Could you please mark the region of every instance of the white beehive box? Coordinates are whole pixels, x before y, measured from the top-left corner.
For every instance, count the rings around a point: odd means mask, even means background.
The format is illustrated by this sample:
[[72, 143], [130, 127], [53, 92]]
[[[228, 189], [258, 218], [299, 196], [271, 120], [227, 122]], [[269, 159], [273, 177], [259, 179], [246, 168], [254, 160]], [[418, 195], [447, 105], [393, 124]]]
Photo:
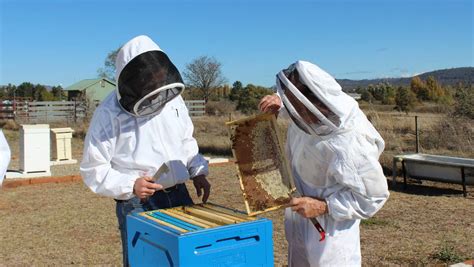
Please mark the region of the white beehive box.
[[75, 131], [71, 128], [52, 128], [51, 131], [52, 154], [52, 156], [54, 161], [59, 161], [72, 160], [72, 156], [71, 145], [72, 133]]
[[45, 173], [50, 174], [50, 130], [48, 124], [37, 124], [35, 125], [22, 125], [20, 132], [20, 170], [24, 173]]

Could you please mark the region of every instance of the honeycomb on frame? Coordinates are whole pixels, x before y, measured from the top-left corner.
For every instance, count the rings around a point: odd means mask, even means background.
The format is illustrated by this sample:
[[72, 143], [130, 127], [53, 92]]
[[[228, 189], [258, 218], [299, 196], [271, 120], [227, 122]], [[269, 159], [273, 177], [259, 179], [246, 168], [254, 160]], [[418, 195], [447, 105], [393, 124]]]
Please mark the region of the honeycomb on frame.
[[291, 193], [294, 191], [294, 184], [283, 151], [277, 132], [277, 125], [274, 115], [268, 114], [263, 114], [226, 123], [229, 128], [233, 154], [236, 160], [240, 183], [248, 215], [254, 215], [286, 206], [289, 202]]

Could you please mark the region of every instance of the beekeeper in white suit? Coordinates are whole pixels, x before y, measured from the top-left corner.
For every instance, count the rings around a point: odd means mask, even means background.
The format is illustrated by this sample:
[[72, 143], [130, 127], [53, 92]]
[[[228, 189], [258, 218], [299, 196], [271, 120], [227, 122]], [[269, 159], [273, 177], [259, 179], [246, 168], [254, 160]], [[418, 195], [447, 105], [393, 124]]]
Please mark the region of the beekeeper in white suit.
[[[205, 177], [208, 173], [208, 163], [198, 152], [198, 147], [193, 135], [193, 125], [184, 102], [180, 95], [185, 86], [177, 69], [159, 46], [146, 36], [139, 36], [129, 41], [119, 50], [116, 60], [116, 72], [117, 90], [111, 93], [97, 108], [92, 119], [84, 144], [83, 158], [80, 169], [85, 184], [95, 193], [113, 198], [117, 201], [116, 209], [122, 241], [124, 265], [128, 266], [127, 249], [126, 215], [133, 212], [193, 204], [184, 182], [191, 178], [199, 196], [203, 195], [202, 201], [206, 202], [210, 192], [210, 185]], [[160, 174], [156, 172], [165, 164], [165, 171]], [[153, 176], [158, 179], [155, 183]]]
[[11, 155], [10, 149], [2, 130], [0, 130], [0, 186], [1, 188], [9, 163], [10, 163]]
[[[284, 109], [291, 119], [287, 135], [286, 151], [298, 191], [303, 197], [293, 198], [290, 204], [293, 206], [285, 211], [285, 232], [289, 247], [288, 259], [290, 266], [361, 266], [361, 260], [359, 228], [360, 219], [366, 219], [372, 216], [383, 206], [389, 195], [386, 179], [378, 160], [384, 148], [384, 141], [359, 108], [357, 102], [343, 92], [340, 85], [327, 73], [314, 64], [303, 61], [297, 61], [288, 68], [278, 73], [276, 82], [277, 94], [264, 97], [258, 105], [263, 112], [275, 113]], [[309, 219], [316, 217], [327, 234], [325, 240], [320, 241], [320, 235]]]

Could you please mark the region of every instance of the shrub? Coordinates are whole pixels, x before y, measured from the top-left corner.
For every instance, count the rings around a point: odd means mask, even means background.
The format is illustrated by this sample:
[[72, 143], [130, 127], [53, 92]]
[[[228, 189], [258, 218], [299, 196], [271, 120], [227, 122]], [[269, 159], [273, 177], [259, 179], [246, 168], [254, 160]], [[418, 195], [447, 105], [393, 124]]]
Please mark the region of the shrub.
[[469, 153], [474, 144], [474, 129], [470, 120], [458, 118], [444, 118], [430, 129], [422, 129], [420, 132], [420, 143], [423, 149], [444, 150], [448, 150], [457, 151], [457, 153]]
[[84, 123], [79, 123], [75, 125], [74, 130], [73, 136], [76, 138], [84, 139], [87, 133], [89, 127], [89, 123], [87, 122], [82, 122]]
[[434, 259], [437, 259], [443, 262], [450, 263], [456, 263], [461, 262], [464, 260], [462, 256], [458, 255], [455, 250], [453, 245], [449, 244], [447, 243], [449, 242], [444, 242], [442, 246], [440, 247], [438, 252], [436, 252], [433, 256]]
[[409, 89], [405, 87], [399, 87], [395, 98], [396, 106], [399, 111], [405, 111], [407, 114], [410, 110], [411, 112], [415, 106], [416, 102], [416, 95]]
[[456, 93], [455, 96], [455, 102], [453, 115], [456, 116], [461, 116], [466, 117], [472, 119], [474, 119], [474, 88], [470, 88], [464, 87], [466, 88], [459, 88]]

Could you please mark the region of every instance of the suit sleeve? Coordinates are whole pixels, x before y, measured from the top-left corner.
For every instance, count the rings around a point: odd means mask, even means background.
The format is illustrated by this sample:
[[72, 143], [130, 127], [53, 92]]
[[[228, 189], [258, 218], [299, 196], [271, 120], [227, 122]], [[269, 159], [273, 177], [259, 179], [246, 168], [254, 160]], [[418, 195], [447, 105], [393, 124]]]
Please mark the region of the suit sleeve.
[[121, 200], [126, 200], [133, 197], [133, 188], [135, 181], [138, 177], [132, 175], [121, 173], [113, 168], [111, 164], [111, 160], [114, 152], [114, 146], [116, 138], [114, 134], [114, 128], [112, 124], [113, 118], [108, 117], [106, 113], [102, 113], [98, 110], [94, 115], [84, 142], [83, 159], [80, 166], [80, 170], [84, 183], [94, 192], [101, 195]]
[[208, 165], [208, 161], [200, 154], [196, 139], [193, 137], [194, 127], [190, 117], [187, 109], [183, 100], [182, 101], [182, 110], [180, 118], [182, 119], [185, 126], [185, 130], [183, 138], [183, 148], [186, 154], [187, 160], [187, 167], [191, 178], [201, 175], [209, 175]]
[[[358, 155], [351, 155], [344, 159], [338, 158], [328, 169], [328, 174], [334, 177], [339, 184], [343, 185], [342, 189], [329, 196], [326, 200], [328, 204], [329, 213], [335, 220], [356, 219], [366, 219], [374, 215], [384, 204], [389, 197], [389, 193], [386, 180], [377, 157], [368, 155], [363, 151]], [[357, 159], [356, 161], [351, 159]]]

